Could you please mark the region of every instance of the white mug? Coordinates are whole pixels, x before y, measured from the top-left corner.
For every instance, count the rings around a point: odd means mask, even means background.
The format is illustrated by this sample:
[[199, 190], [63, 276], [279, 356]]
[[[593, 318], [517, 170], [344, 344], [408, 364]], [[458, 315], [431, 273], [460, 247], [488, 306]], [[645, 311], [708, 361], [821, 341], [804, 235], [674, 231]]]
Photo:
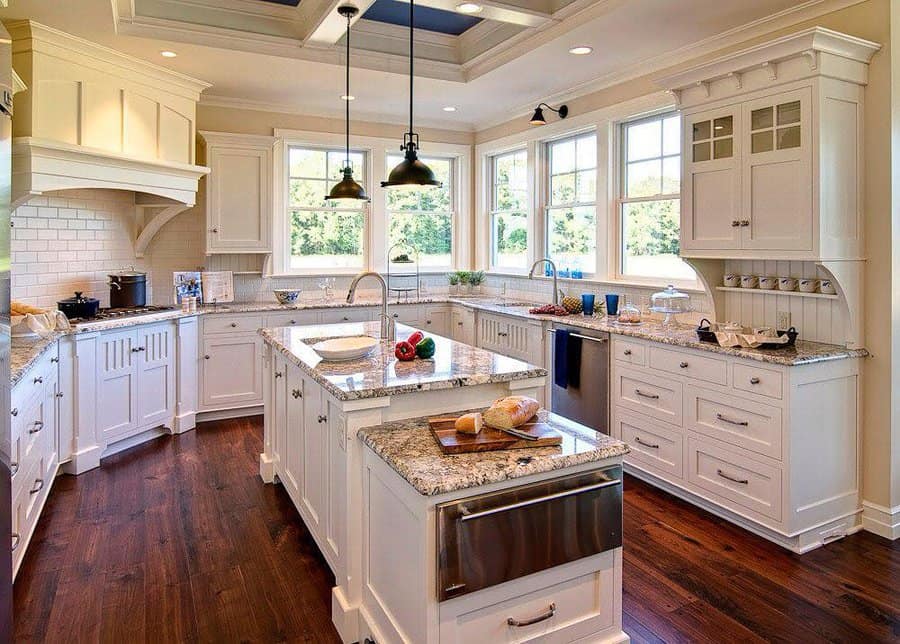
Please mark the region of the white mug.
[[798, 287], [800, 292], [809, 293], [815, 293], [818, 285], [817, 280], [813, 279], [800, 279], [798, 282]]
[[775, 289], [778, 285], [779, 280], [775, 277], [769, 276], [759, 277], [759, 288], [766, 290], [771, 290]]
[[741, 275], [740, 282], [741, 288], [745, 288], [749, 289], [756, 288], [759, 282], [757, 276], [753, 275]]
[[739, 275], [732, 273], [730, 273], [723, 276], [723, 286], [728, 287], [734, 288], [735, 287], [739, 287], [741, 280]]
[[778, 286], [779, 290], [784, 291], [792, 291], [796, 290], [797, 286], [797, 279], [790, 277], [780, 277], [778, 280]]
[[819, 279], [818, 282], [818, 289], [820, 293], [833, 295], [836, 294], [836, 289], [832, 280], [828, 279]]

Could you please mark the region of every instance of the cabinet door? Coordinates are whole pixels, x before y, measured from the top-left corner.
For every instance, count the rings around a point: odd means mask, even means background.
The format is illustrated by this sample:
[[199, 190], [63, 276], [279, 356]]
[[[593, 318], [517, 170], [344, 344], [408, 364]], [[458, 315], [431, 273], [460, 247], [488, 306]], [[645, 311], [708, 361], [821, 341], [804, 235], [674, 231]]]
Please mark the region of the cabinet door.
[[269, 214], [271, 207], [273, 152], [271, 146], [243, 146], [211, 145], [208, 149], [208, 162], [211, 172], [207, 179], [207, 253], [262, 252], [270, 250]]
[[507, 346], [505, 339], [509, 334], [508, 323], [502, 318], [488, 314], [479, 314], [477, 328], [477, 342], [479, 347], [482, 348], [503, 353]]
[[169, 324], [141, 326], [137, 331], [137, 348], [136, 356], [138, 375], [138, 392], [137, 399], [138, 411], [137, 422], [140, 427], [150, 428], [170, 424], [174, 415], [175, 399], [174, 326]]
[[347, 467], [346, 423], [339, 410], [333, 403], [327, 403], [327, 420], [324, 424], [328, 442], [327, 475], [328, 486], [327, 491], [327, 516], [325, 522], [325, 550], [333, 565], [337, 567], [343, 553], [346, 539], [347, 507], [346, 479]]
[[127, 435], [138, 426], [137, 417], [138, 412], [137, 361], [138, 346], [136, 331], [121, 331], [101, 335], [98, 345], [97, 366], [97, 409], [96, 416], [99, 435], [106, 444]]
[[740, 125], [741, 112], [739, 106], [729, 106], [720, 109], [685, 116], [683, 123], [682, 165], [683, 175], [681, 214], [681, 251], [712, 249], [735, 249], [740, 247], [741, 196]]
[[349, 323], [370, 321], [378, 319], [380, 312], [380, 308], [368, 306], [367, 307], [326, 309], [321, 311], [319, 315], [319, 320], [321, 324]]
[[271, 445], [271, 455], [274, 462], [275, 473], [284, 481], [284, 463], [286, 415], [286, 408], [285, 389], [286, 385], [285, 364], [283, 358], [274, 351], [271, 351], [270, 363], [264, 375], [269, 388], [269, 406], [265, 410], [266, 418], [272, 438]]
[[812, 251], [813, 232], [810, 89], [806, 88], [748, 102], [743, 107], [744, 126], [742, 243], [743, 249]]
[[309, 394], [304, 403], [302, 446], [303, 460], [301, 486], [301, 511], [306, 524], [321, 546], [326, 506], [328, 474], [328, 447], [327, 434], [328, 420], [321, 388], [304, 377], [305, 391]]
[[283, 439], [280, 446], [281, 474], [281, 480], [295, 504], [299, 505], [302, 498], [303, 464], [303, 441], [305, 417], [304, 412], [306, 393], [305, 380], [301, 377], [299, 369], [287, 366], [285, 380], [285, 410], [282, 435]]
[[543, 347], [542, 326], [511, 320], [507, 326], [507, 334], [504, 338], [506, 345], [502, 353], [511, 357], [526, 361], [537, 366], [543, 365]]
[[450, 329], [450, 310], [444, 306], [439, 307], [425, 307], [424, 324], [422, 328], [424, 331], [434, 333], [439, 335], [448, 336]]
[[203, 355], [201, 375], [201, 401], [205, 410], [238, 408], [262, 404], [262, 339], [255, 335], [215, 336], [203, 340]]

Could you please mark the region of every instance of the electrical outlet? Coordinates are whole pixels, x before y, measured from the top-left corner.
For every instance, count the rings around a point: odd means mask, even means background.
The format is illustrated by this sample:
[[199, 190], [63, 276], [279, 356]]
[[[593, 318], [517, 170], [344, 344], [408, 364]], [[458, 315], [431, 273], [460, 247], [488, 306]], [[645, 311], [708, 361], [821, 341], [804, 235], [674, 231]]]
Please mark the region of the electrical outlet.
[[791, 315], [789, 311], [777, 311], [777, 317], [776, 328], [778, 329], [785, 330], [789, 329], [791, 325]]

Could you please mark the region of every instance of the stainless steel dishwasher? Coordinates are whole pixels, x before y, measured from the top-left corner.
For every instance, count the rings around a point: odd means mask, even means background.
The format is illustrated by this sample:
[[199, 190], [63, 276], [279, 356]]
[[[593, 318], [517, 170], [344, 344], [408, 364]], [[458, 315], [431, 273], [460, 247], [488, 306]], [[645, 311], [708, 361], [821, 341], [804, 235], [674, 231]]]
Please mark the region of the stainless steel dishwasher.
[[[552, 359], [548, 369], [551, 382], [551, 410], [555, 413], [604, 433], [609, 433], [609, 352], [609, 333], [556, 324], [554, 329], [548, 330], [548, 339], [552, 344]], [[557, 361], [555, 335], [557, 329], [564, 329], [570, 332], [570, 336], [579, 339], [582, 345], [578, 386], [559, 387], [554, 380], [554, 368]]]

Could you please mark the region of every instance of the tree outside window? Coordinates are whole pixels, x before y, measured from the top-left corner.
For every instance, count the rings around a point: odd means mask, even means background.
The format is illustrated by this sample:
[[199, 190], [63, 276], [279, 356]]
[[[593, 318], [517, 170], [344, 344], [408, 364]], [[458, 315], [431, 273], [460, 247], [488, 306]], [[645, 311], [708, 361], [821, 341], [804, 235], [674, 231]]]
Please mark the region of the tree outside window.
[[[290, 147], [289, 152], [289, 189], [288, 206], [290, 237], [290, 269], [297, 270], [356, 269], [365, 266], [366, 202], [332, 201], [324, 199], [333, 185], [341, 179], [346, 155], [345, 150]], [[352, 151], [349, 156], [356, 181], [362, 184], [365, 176], [365, 153]]]
[[[411, 246], [418, 254], [420, 266], [427, 268], [450, 268], [452, 264], [453, 222], [453, 159], [421, 157], [422, 161], [431, 168], [438, 180], [442, 182], [442, 187], [416, 187], [404, 189], [392, 189], [387, 191], [386, 202], [389, 225], [389, 246], [404, 244]], [[402, 161], [402, 156], [388, 155], [386, 164], [390, 169]]]
[[492, 187], [490, 221], [491, 233], [491, 267], [497, 269], [527, 269], [527, 202], [528, 198], [527, 185], [527, 154], [524, 149], [492, 157], [491, 161], [492, 175]]
[[597, 166], [597, 139], [594, 133], [547, 143], [549, 200], [546, 212], [546, 246], [549, 255], [560, 269], [579, 269], [585, 273], [592, 274], [596, 272], [596, 188]]

